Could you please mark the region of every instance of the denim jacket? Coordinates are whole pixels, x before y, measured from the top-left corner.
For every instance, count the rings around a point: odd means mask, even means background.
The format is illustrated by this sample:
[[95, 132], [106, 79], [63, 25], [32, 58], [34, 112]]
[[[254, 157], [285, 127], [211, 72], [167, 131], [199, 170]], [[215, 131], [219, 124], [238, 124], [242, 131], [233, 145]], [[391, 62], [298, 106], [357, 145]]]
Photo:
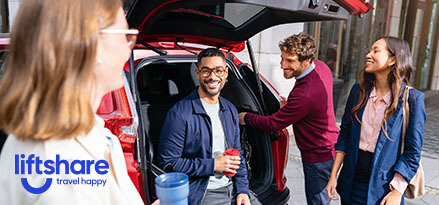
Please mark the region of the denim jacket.
[[[197, 91], [198, 86], [192, 93], [178, 102], [169, 110], [160, 136], [158, 156], [159, 166], [165, 169], [172, 167], [173, 171], [185, 173], [189, 176], [189, 186], [190, 190], [189, 197], [189, 204], [200, 204], [205, 194], [208, 182], [210, 176], [214, 175], [214, 160], [212, 157], [212, 129], [211, 121], [204, 109]], [[241, 162], [236, 174], [232, 179], [235, 190], [239, 193], [249, 194], [247, 175], [247, 171], [243, 154], [241, 150], [239, 123], [236, 107], [225, 98], [219, 97], [220, 109], [220, 118], [223, 126], [228, 148], [234, 148], [241, 151]]]

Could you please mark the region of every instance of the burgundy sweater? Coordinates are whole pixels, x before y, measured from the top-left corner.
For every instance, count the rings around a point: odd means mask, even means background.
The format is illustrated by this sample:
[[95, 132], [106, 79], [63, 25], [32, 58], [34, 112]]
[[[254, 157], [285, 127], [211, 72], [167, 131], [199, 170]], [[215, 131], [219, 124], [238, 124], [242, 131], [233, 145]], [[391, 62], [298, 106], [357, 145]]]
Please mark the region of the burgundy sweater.
[[269, 131], [277, 131], [283, 129], [292, 124], [295, 138], [303, 160], [305, 162], [311, 163], [324, 162], [333, 159], [335, 155], [334, 146], [337, 140], [339, 130], [336, 125], [333, 107], [333, 97], [332, 93], [333, 87], [333, 81], [331, 72], [326, 64], [318, 60], [314, 60], [315, 69], [302, 78], [296, 81], [295, 85], [288, 97], [287, 104], [282, 107], [275, 113], [270, 116], [260, 116], [255, 114], [249, 113], [245, 116], [245, 121], [248, 125]]

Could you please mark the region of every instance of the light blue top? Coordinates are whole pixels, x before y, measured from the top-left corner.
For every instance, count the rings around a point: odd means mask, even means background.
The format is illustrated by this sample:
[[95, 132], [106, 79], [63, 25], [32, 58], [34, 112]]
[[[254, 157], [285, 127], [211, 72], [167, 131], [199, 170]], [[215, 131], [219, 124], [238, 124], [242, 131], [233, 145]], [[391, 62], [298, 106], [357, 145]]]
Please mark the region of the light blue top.
[[297, 79], [295, 80], [298, 80], [304, 77], [312, 71], [314, 70], [315, 66], [314, 62], [312, 62], [310, 67], [303, 73], [299, 76], [295, 78]]

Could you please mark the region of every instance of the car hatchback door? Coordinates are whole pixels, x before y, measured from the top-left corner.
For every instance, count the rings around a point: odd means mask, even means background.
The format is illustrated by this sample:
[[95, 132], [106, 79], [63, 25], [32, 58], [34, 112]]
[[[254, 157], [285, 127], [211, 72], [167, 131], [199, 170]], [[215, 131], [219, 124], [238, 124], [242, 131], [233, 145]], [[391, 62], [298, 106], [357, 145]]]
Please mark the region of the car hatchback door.
[[362, 0], [293, 0], [213, 0], [157, 0], [151, 1], [139, 0], [134, 2], [127, 14], [127, 19], [130, 27], [136, 28], [140, 31], [139, 40], [145, 42], [161, 42], [165, 41], [176, 42], [176, 41], [197, 43], [232, 49], [235, 51], [243, 50], [244, 46], [243, 42], [264, 29], [277, 25], [287, 23], [329, 20], [346, 20], [350, 14], [365, 14], [372, 6]]

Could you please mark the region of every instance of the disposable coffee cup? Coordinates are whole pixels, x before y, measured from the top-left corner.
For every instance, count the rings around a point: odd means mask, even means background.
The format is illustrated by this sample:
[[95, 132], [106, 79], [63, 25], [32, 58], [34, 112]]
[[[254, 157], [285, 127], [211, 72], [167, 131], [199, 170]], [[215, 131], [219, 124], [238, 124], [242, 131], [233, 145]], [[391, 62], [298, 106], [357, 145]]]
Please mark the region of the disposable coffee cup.
[[[230, 156], [240, 156], [240, 151], [236, 149], [232, 148], [230, 148], [225, 151], [225, 155]], [[225, 176], [232, 177], [236, 174], [235, 173], [229, 172], [223, 172]], [[236, 169], [232, 169], [235, 171], [236, 171]]]
[[186, 174], [177, 172], [172, 172], [170, 173], [166, 173], [158, 176], [155, 180], [156, 195], [160, 200], [160, 205], [187, 205], [188, 203], [189, 188], [188, 177]]

